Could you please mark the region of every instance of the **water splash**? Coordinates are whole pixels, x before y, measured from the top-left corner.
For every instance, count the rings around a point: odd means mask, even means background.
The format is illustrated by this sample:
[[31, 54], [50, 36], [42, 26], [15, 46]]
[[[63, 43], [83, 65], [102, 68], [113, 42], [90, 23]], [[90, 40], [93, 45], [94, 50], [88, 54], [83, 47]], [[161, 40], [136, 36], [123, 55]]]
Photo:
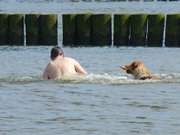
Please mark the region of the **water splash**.
[[[130, 78], [127, 76], [120, 75], [120, 76], [113, 75], [106, 73], [102, 74], [90, 74], [85, 77], [81, 77], [68, 79], [57, 80], [54, 82], [61, 83], [70, 83], [75, 84], [79, 83], [84, 84], [106, 84], [113, 85], [130, 84], [138, 84], [155, 83], [180, 83], [180, 74], [178, 73], [163, 74], [159, 74], [159, 75], [161, 78], [161, 80], [137, 80]], [[33, 83], [43, 82], [42, 78], [39, 76], [33, 75], [35, 76], [14, 76], [4, 77], [0, 78], [0, 83], [18, 84], [22, 84]]]
[[18, 76], [14, 75], [16, 76], [12, 75], [14, 76], [1, 77], [0, 79], [0, 83], [4, 83], [17, 84], [18, 84], [33, 83], [42, 81], [41, 77], [39, 76]]

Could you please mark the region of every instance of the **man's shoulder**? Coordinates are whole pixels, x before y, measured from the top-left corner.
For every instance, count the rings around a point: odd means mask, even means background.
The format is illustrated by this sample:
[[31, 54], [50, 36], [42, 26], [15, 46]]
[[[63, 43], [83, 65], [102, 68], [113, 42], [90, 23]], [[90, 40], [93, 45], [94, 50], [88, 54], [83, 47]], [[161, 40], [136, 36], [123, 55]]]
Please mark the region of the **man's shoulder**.
[[50, 66], [55, 64], [54, 63], [53, 61], [49, 61], [48, 65]]
[[64, 57], [65, 60], [72, 61], [76, 61], [76, 60], [70, 57]]
[[50, 68], [56, 67], [56, 64], [52, 61], [50, 61], [47, 66]]

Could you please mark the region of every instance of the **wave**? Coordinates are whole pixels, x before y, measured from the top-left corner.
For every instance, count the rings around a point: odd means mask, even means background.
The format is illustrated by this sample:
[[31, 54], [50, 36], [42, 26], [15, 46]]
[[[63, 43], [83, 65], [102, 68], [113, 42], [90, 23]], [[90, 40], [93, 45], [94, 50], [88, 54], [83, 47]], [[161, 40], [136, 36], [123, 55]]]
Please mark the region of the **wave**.
[[[161, 74], [156, 74], [161, 77], [161, 80], [137, 80], [133, 79], [128, 76], [122, 75], [116, 76], [118, 75], [113, 75], [106, 73], [102, 74], [90, 74], [85, 77], [79, 77], [75, 78], [58, 80], [52, 82], [63, 83], [70, 83], [75, 84], [79, 83], [86, 84], [108, 84], [112, 85], [127, 84], [137, 84], [154, 83], [180, 83], [180, 75], [179, 73]], [[40, 76], [36, 76], [36, 75], [34, 76], [17, 76], [1, 77], [0, 79], [0, 83], [18, 84], [36, 83], [42, 82], [43, 84], [44, 80], [42, 80]]]
[[23, 84], [27, 83], [31, 83], [43, 81], [40, 76], [23, 76], [11, 75], [13, 76], [1, 77], [0, 79], [0, 83], [5, 83], [18, 84], [18, 83], [22, 84], [25, 83]]
[[180, 83], [180, 74], [176, 73], [166, 74], [158, 74], [160, 75], [156, 74], [156, 75], [160, 76], [161, 80], [138, 80], [128, 77], [130, 76], [125, 76], [121, 75], [119, 76], [111, 75], [106, 73], [104, 74], [90, 74], [84, 78], [82, 79], [73, 80], [72, 82], [77, 83], [83, 83], [81, 82], [85, 83], [100, 84], [110, 84], [114, 85], [123, 84], [137, 84], [154, 83]]

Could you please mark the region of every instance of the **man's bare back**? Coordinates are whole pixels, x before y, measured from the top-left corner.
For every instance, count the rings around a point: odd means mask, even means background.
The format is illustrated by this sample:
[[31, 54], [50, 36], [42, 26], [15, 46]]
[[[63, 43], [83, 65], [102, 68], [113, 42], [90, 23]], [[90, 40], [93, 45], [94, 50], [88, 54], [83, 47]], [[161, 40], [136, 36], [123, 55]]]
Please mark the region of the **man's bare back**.
[[[47, 80], [50, 79], [58, 79], [69, 78], [81, 75], [86, 75], [87, 73], [75, 59], [67, 57], [64, 57], [64, 52], [61, 56], [61, 53], [55, 55], [55, 58], [52, 58], [51, 56], [51, 60], [47, 66], [43, 74], [43, 79]], [[58, 50], [59, 51], [57, 48], [53, 48], [51, 52], [51, 55], [52, 57], [53, 49], [55, 49], [55, 53], [57, 53], [56, 51]], [[63, 50], [60, 50], [60, 52], [61, 51]]]

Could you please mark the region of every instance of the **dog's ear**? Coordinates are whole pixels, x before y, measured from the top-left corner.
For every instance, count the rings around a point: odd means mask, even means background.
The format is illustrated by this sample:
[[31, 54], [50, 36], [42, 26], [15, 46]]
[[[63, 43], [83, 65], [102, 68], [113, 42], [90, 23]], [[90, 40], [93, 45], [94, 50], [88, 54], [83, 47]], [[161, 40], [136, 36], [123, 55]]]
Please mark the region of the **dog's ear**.
[[120, 66], [121, 69], [126, 70], [127, 70], [127, 66], [125, 64], [124, 66]]
[[133, 70], [137, 68], [138, 67], [138, 63], [134, 62], [131, 64], [132, 70]]

